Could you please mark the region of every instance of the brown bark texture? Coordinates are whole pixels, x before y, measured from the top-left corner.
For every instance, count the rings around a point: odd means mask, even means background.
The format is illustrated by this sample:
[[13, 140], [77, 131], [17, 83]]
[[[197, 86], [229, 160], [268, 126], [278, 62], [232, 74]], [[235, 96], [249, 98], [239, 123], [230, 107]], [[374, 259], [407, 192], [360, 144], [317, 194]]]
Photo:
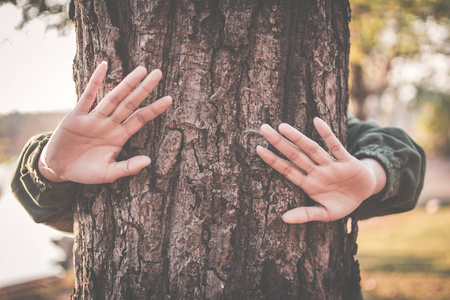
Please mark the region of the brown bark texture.
[[356, 251], [356, 222], [348, 234], [346, 220], [302, 225], [285, 225], [280, 216], [290, 208], [313, 203], [303, 192], [265, 164], [256, 154], [256, 145], [269, 146], [258, 130], [264, 122], [274, 126], [287, 122], [319, 141], [311, 120], [317, 115], [328, 122], [336, 134], [345, 140], [348, 92], [349, 22], [350, 12], [348, 0], [300, 1], [208, 1], [180, 0], [160, 1], [78, 0], [73, 3], [78, 45], [74, 66], [74, 76], [80, 96], [93, 70], [103, 60], [108, 60], [110, 70], [98, 96], [99, 100], [134, 68], [142, 64], [149, 69], [160, 68], [163, 72], [163, 81], [145, 102], [145, 106], [165, 94], [173, 95], [174, 103], [165, 113], [140, 131], [125, 145], [119, 160], [142, 153], [152, 158], [152, 164], [136, 176], [119, 180], [112, 184], [82, 187], [78, 193], [75, 216], [75, 264], [76, 280], [73, 299], [354, 299], [359, 297], [359, 270], [354, 258]]

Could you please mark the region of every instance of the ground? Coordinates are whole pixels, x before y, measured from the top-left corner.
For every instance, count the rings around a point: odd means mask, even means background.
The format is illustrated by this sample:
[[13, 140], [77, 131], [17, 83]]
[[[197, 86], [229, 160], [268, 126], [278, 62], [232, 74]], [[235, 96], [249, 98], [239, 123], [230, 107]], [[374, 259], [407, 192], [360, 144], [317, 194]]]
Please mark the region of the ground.
[[358, 259], [361, 265], [362, 287], [366, 299], [423, 299], [436, 300], [450, 299], [450, 206], [444, 206], [431, 213], [424, 207], [419, 207], [412, 211], [407, 213], [368, 220], [360, 223], [360, 231], [358, 239]]
[[[435, 158], [429, 158], [427, 162], [427, 170], [424, 189], [418, 207], [411, 212], [390, 216], [375, 218], [360, 222], [360, 231], [358, 239], [358, 253], [357, 257], [361, 265], [362, 287], [365, 300], [406, 299], [417, 299], [437, 300], [450, 299], [450, 190], [449, 186], [450, 178], [450, 160]], [[0, 296], [0, 300], [11, 299], [68, 299], [73, 287], [73, 275], [69, 272], [67, 278], [48, 284]], [[441, 205], [432, 205], [424, 206], [428, 203], [437, 203]]]

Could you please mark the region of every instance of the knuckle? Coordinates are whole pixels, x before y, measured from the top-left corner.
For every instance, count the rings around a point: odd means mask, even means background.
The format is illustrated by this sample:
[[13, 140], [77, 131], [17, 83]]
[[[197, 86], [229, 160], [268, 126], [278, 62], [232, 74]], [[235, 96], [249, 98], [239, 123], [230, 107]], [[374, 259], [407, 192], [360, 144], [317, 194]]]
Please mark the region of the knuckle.
[[341, 146], [338, 144], [333, 144], [332, 146], [331, 144], [330, 151], [334, 153], [335, 152], [337, 152], [341, 150]]
[[300, 153], [297, 151], [291, 151], [293, 152], [289, 153], [288, 157], [290, 161], [295, 161], [300, 157]]
[[126, 170], [125, 170], [127, 174], [132, 174], [131, 170], [130, 167], [131, 169], [130, 164], [130, 160], [128, 160], [126, 166]]
[[147, 121], [144, 115], [143, 115], [142, 111], [138, 111], [138, 113], [136, 115], [136, 119], [137, 119], [139, 123], [144, 124], [147, 122]]
[[114, 115], [111, 116], [111, 121], [114, 123], [121, 123], [122, 121], [118, 116]]
[[330, 129], [329, 129], [325, 131], [322, 136], [323, 139], [328, 139], [334, 137], [334, 136]]
[[281, 170], [281, 174], [286, 177], [290, 175], [292, 172], [292, 170], [290, 166], [285, 166], [287, 167], [283, 167]]
[[276, 157], [270, 157], [267, 159], [267, 163], [272, 167], [274, 167], [274, 165], [277, 159]]
[[136, 106], [133, 102], [129, 101], [126, 101], [124, 104], [125, 109], [129, 110], [130, 111], [134, 111], [136, 107]]
[[314, 165], [312, 164], [307, 164], [304, 168], [305, 172], [308, 174], [309, 174], [313, 171], [314, 167]]
[[135, 86], [131, 84], [128, 80], [124, 80], [123, 82], [127, 89], [132, 90], [134, 87]]
[[95, 97], [95, 95], [91, 92], [87, 90], [82, 94], [81, 98], [80, 96], [80, 101], [83, 101], [85, 99], [91, 99]]
[[108, 115], [104, 113], [104, 112], [100, 110], [96, 110], [95, 113], [99, 118], [107, 118], [108, 116]]
[[301, 135], [299, 135], [295, 137], [292, 141], [296, 144], [298, 145], [302, 143], [303, 139], [303, 136]]
[[273, 138], [273, 144], [280, 144], [278, 143], [282, 142], [283, 138], [277, 133], [276, 133]]
[[306, 222], [309, 222], [313, 220], [312, 217], [310, 210], [306, 208], [304, 211], [304, 212], [306, 218]]
[[326, 213], [326, 222], [330, 222], [335, 220], [334, 219], [328, 210]]
[[154, 115], [152, 116], [155, 117], [161, 114], [163, 111], [160, 107], [155, 104], [156, 105], [154, 105], [149, 106], [149, 107], [150, 112]]
[[309, 149], [309, 153], [312, 155], [317, 154], [320, 148], [320, 146], [315, 142], [313, 142], [313, 143]]
[[109, 100], [112, 104], [116, 105], [116, 106], [120, 104], [121, 100], [120, 98], [119, 98], [115, 95], [110, 95]]
[[143, 91], [147, 94], [150, 94], [151, 93], [153, 89], [146, 86], [142, 86]]

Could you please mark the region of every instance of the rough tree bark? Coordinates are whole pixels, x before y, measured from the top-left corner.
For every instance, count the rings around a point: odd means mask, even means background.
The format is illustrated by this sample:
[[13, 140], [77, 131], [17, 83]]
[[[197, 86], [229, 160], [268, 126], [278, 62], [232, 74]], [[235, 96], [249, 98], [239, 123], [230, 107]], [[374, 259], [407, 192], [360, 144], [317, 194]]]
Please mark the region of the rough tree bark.
[[344, 142], [348, 92], [349, 22], [350, 12], [348, 0], [298, 1], [206, 1], [184, 0], [158, 1], [78, 0], [73, 2], [78, 48], [74, 65], [74, 75], [79, 96], [96, 65], [106, 58], [111, 68], [99, 96], [99, 100], [136, 66], [145, 65], [148, 69], [161, 68], [165, 77], [145, 104], [167, 94], [173, 95], [174, 103], [165, 114], [141, 130], [125, 146], [120, 158], [138, 154], [149, 154], [153, 163], [138, 175], [107, 185], [82, 187], [77, 197], [75, 220], [75, 263], [76, 281], [73, 298], [78, 299], [354, 299], [359, 297], [359, 268], [353, 257], [356, 252], [356, 222], [348, 234], [346, 221], [288, 226], [279, 218], [287, 209], [311, 203], [301, 191], [263, 163], [256, 154], [256, 145], [268, 145], [258, 131], [262, 123], [276, 125], [287, 122], [317, 139], [312, 126], [312, 117], [321, 116]]

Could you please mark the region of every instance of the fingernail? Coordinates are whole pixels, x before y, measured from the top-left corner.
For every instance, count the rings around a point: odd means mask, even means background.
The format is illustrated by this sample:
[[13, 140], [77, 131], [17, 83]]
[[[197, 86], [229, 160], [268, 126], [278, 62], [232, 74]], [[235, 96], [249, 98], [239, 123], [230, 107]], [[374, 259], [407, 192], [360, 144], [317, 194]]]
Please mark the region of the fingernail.
[[283, 127], [285, 127], [289, 128], [290, 126], [290, 125], [286, 123], [282, 123], [278, 126], [279, 130]]
[[150, 72], [154, 74], [157, 73], [161, 76], [162, 76], [162, 71], [159, 69], [155, 69]]

